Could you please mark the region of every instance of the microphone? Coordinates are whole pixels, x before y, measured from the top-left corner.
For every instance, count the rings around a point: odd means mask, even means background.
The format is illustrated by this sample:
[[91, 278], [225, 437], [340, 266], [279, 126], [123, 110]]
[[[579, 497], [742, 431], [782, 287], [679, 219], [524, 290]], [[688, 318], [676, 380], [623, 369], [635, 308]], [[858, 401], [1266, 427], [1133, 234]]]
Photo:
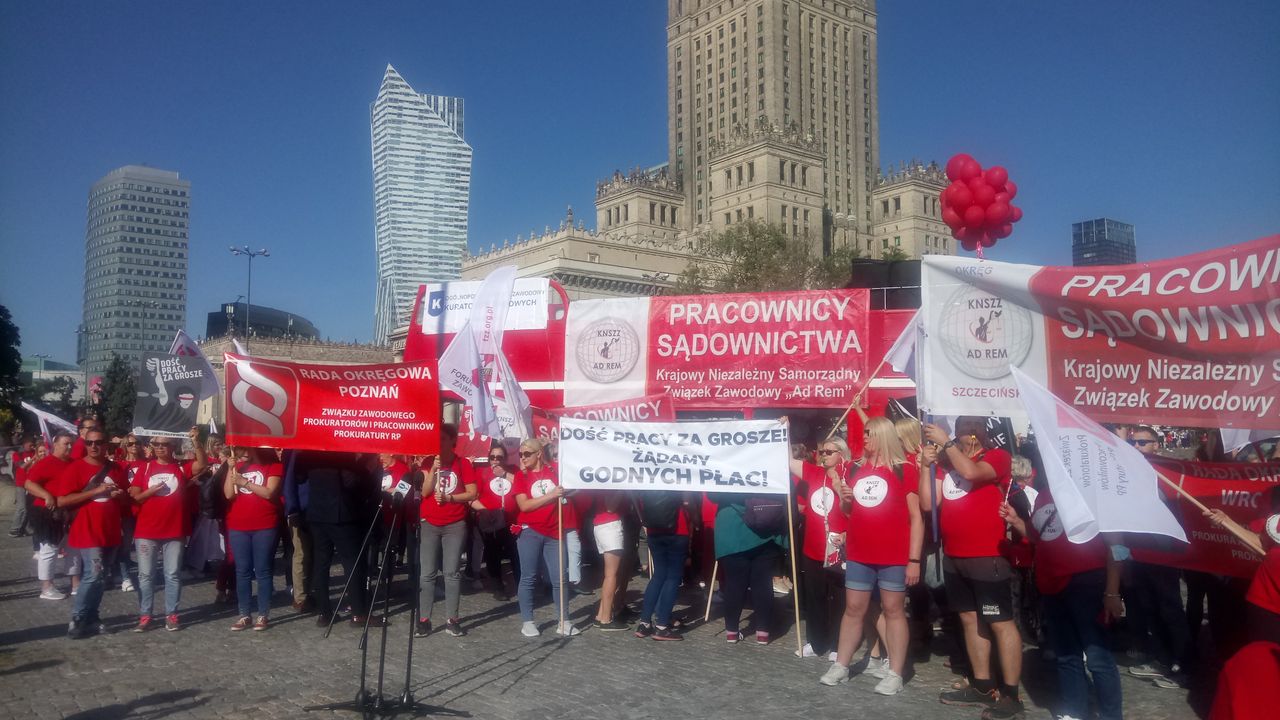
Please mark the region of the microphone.
[[392, 507], [398, 507], [404, 502], [405, 498], [409, 497], [414, 487], [402, 477], [400, 480], [384, 490], [382, 494], [384, 501], [390, 500]]

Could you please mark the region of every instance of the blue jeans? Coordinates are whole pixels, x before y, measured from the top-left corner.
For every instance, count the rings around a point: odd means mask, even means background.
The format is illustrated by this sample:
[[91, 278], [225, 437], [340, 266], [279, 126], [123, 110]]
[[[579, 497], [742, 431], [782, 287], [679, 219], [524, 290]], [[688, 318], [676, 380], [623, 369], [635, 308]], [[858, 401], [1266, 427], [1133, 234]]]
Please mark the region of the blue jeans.
[[273, 590], [272, 573], [272, 561], [278, 533], [276, 527], [257, 531], [240, 531], [232, 530], [228, 532], [229, 538], [235, 560], [236, 586], [239, 612], [240, 616], [249, 616], [251, 612], [252, 591], [251, 580], [256, 577], [258, 590], [257, 597], [258, 615], [266, 617], [269, 613]]
[[689, 543], [689, 537], [680, 535], [648, 535], [648, 545], [653, 561], [652, 575], [644, 593], [640, 621], [647, 623], [654, 617], [658, 626], [667, 627], [670, 622], [670, 618], [683, 572], [685, 558]]
[[82, 548], [76, 550], [80, 555], [82, 562], [81, 582], [74, 601], [72, 618], [73, 622], [99, 622], [99, 608], [105, 587], [104, 564], [104, 555], [112, 548]]
[[1098, 697], [1098, 716], [1100, 720], [1120, 720], [1122, 716], [1122, 694], [1119, 674], [1111, 650], [1111, 630], [1098, 622], [1103, 606], [1105, 575], [1103, 569], [1076, 574], [1062, 593], [1042, 596], [1045, 623], [1056, 658], [1060, 701], [1056, 713], [1081, 718], [1088, 717], [1089, 699], [1089, 680], [1086, 676], [1083, 655], [1087, 656], [1088, 670]]
[[164, 584], [165, 588], [165, 615], [176, 614], [181, 594], [181, 583], [179, 573], [184, 545], [183, 539], [157, 540], [135, 539], [138, 567], [138, 587], [140, 616], [149, 616], [153, 615], [155, 575], [157, 555], [162, 555]]
[[558, 561], [557, 554], [561, 552], [561, 544], [558, 539], [545, 536], [530, 528], [524, 528], [516, 540], [521, 572], [517, 594], [518, 603], [522, 619], [526, 621], [533, 621], [533, 596], [541, 558], [551, 584], [558, 619], [560, 613], [560, 589], [562, 578], [556, 571]]

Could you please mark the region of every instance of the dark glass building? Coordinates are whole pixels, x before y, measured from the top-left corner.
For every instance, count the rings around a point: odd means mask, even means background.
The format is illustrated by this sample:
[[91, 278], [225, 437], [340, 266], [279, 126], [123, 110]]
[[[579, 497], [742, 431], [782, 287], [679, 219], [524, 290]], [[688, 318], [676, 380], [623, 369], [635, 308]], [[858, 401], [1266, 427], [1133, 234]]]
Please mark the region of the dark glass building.
[[249, 312], [249, 336], [254, 337], [306, 339], [314, 340], [319, 338], [319, 330], [308, 320], [295, 314], [280, 310], [263, 306], [246, 306], [244, 302], [224, 303], [219, 311], [208, 313], [205, 338], [216, 338], [228, 335], [243, 336], [244, 332], [245, 312]]
[[1086, 266], [1128, 264], [1136, 262], [1136, 247], [1134, 225], [1105, 218], [1100, 218], [1072, 224], [1072, 254], [1074, 266]]

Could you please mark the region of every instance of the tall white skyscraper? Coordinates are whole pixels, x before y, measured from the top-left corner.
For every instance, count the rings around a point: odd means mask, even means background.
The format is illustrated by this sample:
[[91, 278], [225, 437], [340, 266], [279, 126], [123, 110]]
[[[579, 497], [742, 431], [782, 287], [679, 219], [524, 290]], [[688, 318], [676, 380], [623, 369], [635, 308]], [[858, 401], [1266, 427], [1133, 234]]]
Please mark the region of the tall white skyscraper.
[[143, 351], [167, 352], [177, 331], [186, 325], [190, 182], [179, 177], [179, 173], [138, 166], [128, 166], [112, 171], [92, 186], [88, 197], [83, 318], [78, 334], [78, 358], [91, 376], [104, 373], [114, 355], [120, 355], [136, 371]]
[[417, 93], [392, 66], [388, 65], [376, 100], [371, 106], [371, 130], [376, 232], [377, 286], [375, 317], [375, 342], [384, 343], [393, 329], [408, 322], [418, 288], [423, 283], [459, 279], [466, 244], [472, 149], [464, 140], [464, 99]]

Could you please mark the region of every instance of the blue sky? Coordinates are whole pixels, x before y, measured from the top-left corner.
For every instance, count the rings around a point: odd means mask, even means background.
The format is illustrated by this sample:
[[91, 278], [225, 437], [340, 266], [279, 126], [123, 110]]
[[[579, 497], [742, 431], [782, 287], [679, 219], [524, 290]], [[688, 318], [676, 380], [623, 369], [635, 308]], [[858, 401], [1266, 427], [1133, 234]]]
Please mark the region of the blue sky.
[[[229, 245], [267, 246], [273, 257], [255, 264], [254, 301], [308, 316], [331, 338], [368, 340], [372, 332], [374, 253], [368, 110], [388, 61], [419, 91], [463, 96], [467, 103], [467, 138], [474, 148], [470, 233], [473, 248], [558, 224], [567, 204], [592, 225], [594, 182], [616, 169], [665, 161], [665, 2], [231, 2], [96, 2], [0, 3], [0, 302], [10, 307], [23, 333], [23, 350], [72, 362], [81, 308], [85, 206], [88, 187], [112, 168], [137, 163], [178, 171], [192, 182], [189, 331], [202, 335], [206, 313], [245, 291], [245, 261], [226, 252]], [[1010, 169], [1026, 217], [990, 257], [1017, 262], [1068, 264], [1070, 222], [1104, 215], [1136, 224], [1140, 259], [1156, 259], [1239, 242], [1280, 231], [1280, 42], [1280, 4], [1259, 0], [1213, 3], [1178, 0], [1045, 2], [902, 0], [879, 3], [881, 161], [884, 166], [914, 157], [941, 161], [961, 150]]]

